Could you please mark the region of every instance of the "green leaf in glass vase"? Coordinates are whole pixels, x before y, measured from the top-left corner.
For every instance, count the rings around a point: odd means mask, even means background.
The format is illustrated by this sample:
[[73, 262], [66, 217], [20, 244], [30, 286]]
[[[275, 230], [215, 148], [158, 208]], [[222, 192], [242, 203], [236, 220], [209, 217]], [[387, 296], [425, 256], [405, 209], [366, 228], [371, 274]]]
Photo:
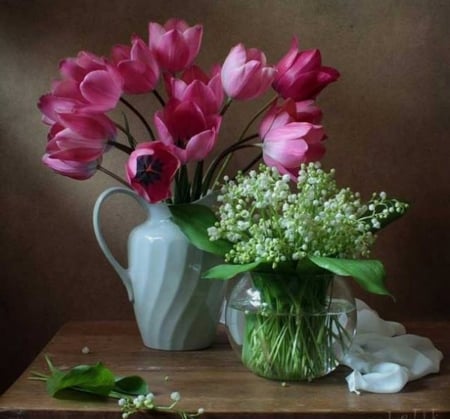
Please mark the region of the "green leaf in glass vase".
[[224, 264], [218, 265], [210, 269], [203, 274], [203, 278], [210, 279], [219, 279], [228, 280], [241, 273], [248, 272], [254, 270], [264, 264], [261, 262], [251, 262], [253, 263], [241, 264], [234, 265], [232, 264]]
[[209, 208], [203, 205], [189, 203], [191, 204], [183, 204], [173, 205], [169, 206], [173, 220], [187, 237], [193, 245], [202, 250], [220, 256], [224, 256], [231, 248], [231, 243], [225, 240], [220, 240], [210, 241], [208, 233], [208, 229], [214, 225], [217, 219], [213, 211]]
[[385, 286], [384, 282], [385, 276], [385, 272], [383, 264], [377, 260], [340, 259], [327, 257], [309, 256], [309, 259], [318, 266], [340, 276], [350, 276], [366, 290], [372, 293], [383, 295], [391, 295]]

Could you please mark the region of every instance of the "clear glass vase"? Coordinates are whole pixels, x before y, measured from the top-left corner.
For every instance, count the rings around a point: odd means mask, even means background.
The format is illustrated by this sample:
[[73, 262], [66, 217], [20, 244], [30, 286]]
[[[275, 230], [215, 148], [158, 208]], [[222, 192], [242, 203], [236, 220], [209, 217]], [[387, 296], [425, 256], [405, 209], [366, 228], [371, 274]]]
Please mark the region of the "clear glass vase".
[[227, 333], [232, 347], [238, 354], [244, 365], [257, 375], [274, 380], [290, 381], [311, 380], [332, 372], [350, 347], [356, 328], [356, 308], [354, 299], [345, 279], [327, 274], [298, 276], [281, 273], [264, 273], [252, 272], [244, 275], [232, 289], [227, 300], [225, 317]]

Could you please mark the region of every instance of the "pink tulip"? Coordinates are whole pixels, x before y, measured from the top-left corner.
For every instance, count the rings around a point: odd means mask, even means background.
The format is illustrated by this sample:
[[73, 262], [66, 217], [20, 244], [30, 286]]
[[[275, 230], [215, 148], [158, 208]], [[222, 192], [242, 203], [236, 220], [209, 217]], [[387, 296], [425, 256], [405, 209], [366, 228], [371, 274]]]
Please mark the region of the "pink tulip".
[[275, 69], [266, 65], [266, 58], [264, 53], [257, 49], [250, 48], [246, 50], [243, 44], [239, 44], [232, 48], [225, 60], [222, 67], [221, 75], [223, 87], [225, 91], [230, 98], [241, 100], [246, 100], [256, 98], [265, 92], [270, 86], [274, 77]]
[[49, 154], [45, 154], [42, 159], [43, 163], [48, 167], [57, 173], [77, 180], [85, 180], [93, 176], [97, 169], [98, 161], [80, 162], [78, 161], [62, 160], [52, 157], [51, 158]]
[[170, 147], [172, 151], [178, 158], [183, 165], [190, 161], [199, 161], [205, 158], [215, 145], [222, 118], [216, 114], [208, 115], [202, 112], [201, 108], [194, 102], [186, 101], [182, 102], [172, 98], [166, 105], [164, 109], [156, 113], [154, 119], [160, 140]]
[[115, 107], [123, 91], [123, 79], [117, 70], [103, 59], [92, 54], [83, 51], [75, 58], [67, 58], [60, 63], [60, 71], [64, 78], [62, 81], [55, 84], [51, 92], [55, 96], [77, 101], [77, 108], [86, 111], [103, 112], [111, 110]]
[[298, 48], [298, 39], [294, 38], [289, 51], [278, 63], [275, 67], [277, 71], [273, 84], [273, 88], [284, 98], [291, 98], [297, 101], [311, 99], [317, 96], [322, 89], [339, 78], [339, 72], [334, 68], [322, 66], [321, 61], [321, 55], [319, 50], [314, 50], [300, 51]]
[[290, 122], [283, 126], [279, 126], [268, 131], [265, 135], [263, 143], [263, 160], [269, 166], [275, 167], [283, 174], [289, 174], [292, 180], [296, 180], [301, 163], [305, 163], [320, 160], [325, 152], [325, 149], [322, 143], [324, 139], [324, 132], [322, 126], [318, 125], [314, 125], [306, 122]]
[[180, 101], [189, 101], [193, 102], [201, 109], [204, 114], [215, 114], [219, 113], [224, 98], [224, 94], [221, 82], [219, 66], [214, 67], [211, 73], [211, 78], [206, 74], [197, 66], [192, 66], [183, 73], [180, 79], [170, 76], [166, 77], [166, 86], [169, 96]]
[[163, 26], [154, 22], [149, 22], [149, 46], [161, 68], [172, 73], [180, 71], [190, 66], [198, 54], [201, 44], [203, 29], [202, 25], [197, 25], [190, 27], [185, 21], [177, 19], [169, 19]]
[[46, 147], [46, 152], [50, 158], [63, 160], [76, 161], [85, 163], [91, 161], [101, 158], [107, 147], [108, 141], [112, 141], [116, 134], [116, 128], [110, 119], [104, 115], [100, 114], [63, 114], [59, 115], [59, 122], [53, 125], [49, 134], [49, 141]]
[[170, 198], [171, 194], [170, 186], [179, 167], [180, 163], [176, 156], [172, 154], [166, 145], [159, 141], [140, 143], [131, 154], [126, 165], [126, 176], [129, 183], [136, 192], [150, 203], [155, 203]]
[[322, 118], [322, 113], [320, 109], [313, 100], [309, 100], [296, 102], [288, 98], [282, 105], [274, 104], [267, 112], [263, 118], [260, 125], [259, 132], [260, 137], [263, 139], [268, 131], [285, 125], [292, 122], [308, 122], [314, 124], [319, 124]]
[[125, 93], [134, 94], [146, 93], [153, 90], [159, 79], [159, 67], [150, 50], [143, 40], [135, 35], [132, 40], [132, 46], [122, 45], [116, 45], [112, 51], [112, 60], [124, 81], [123, 89]]

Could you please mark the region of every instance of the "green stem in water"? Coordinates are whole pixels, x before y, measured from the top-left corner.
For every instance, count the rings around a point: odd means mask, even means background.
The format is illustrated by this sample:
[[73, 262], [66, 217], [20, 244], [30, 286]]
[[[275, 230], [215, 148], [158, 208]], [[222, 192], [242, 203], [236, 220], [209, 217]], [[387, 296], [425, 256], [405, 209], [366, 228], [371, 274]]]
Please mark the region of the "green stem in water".
[[154, 140], [156, 138], [150, 126], [143, 116], [142, 115], [132, 104], [122, 97], [121, 96], [120, 101], [123, 103], [134, 113], [143, 124], [146, 128], [149, 134], [151, 139]]

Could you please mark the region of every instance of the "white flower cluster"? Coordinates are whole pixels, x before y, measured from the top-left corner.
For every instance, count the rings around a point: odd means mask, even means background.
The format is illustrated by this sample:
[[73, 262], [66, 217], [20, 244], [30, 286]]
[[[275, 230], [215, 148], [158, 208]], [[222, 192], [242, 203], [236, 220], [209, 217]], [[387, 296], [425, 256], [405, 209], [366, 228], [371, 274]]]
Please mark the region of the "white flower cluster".
[[257, 261], [270, 262], [275, 268], [280, 262], [300, 260], [308, 255], [353, 258], [368, 256], [375, 239], [373, 230], [379, 227], [381, 218], [389, 215], [390, 207], [386, 206], [387, 215], [379, 210], [387, 198], [384, 193], [372, 198], [370, 205], [363, 204], [358, 193], [352, 192], [349, 188], [339, 189], [334, 178], [334, 170], [327, 172], [322, 170], [319, 163], [302, 164], [295, 193], [291, 191], [289, 175], [281, 176], [276, 169], [262, 166], [258, 172], [252, 171], [247, 175], [238, 174], [235, 180], [226, 182], [219, 197], [218, 222], [207, 231], [211, 240], [226, 239], [234, 244], [232, 249], [225, 258], [228, 263], [242, 264]]
[[197, 418], [204, 413], [204, 409], [200, 407], [196, 413], [188, 413], [184, 411], [174, 409], [175, 405], [182, 399], [180, 393], [175, 391], [170, 394], [170, 398], [173, 403], [168, 406], [160, 406], [155, 403], [155, 397], [153, 393], [149, 393], [146, 395], [140, 395], [134, 398], [126, 397], [118, 400], [118, 404], [121, 408], [122, 412], [122, 419], [129, 419], [131, 415], [140, 412], [156, 411], [159, 412], [172, 412], [177, 414], [181, 419], [192, 419]]

